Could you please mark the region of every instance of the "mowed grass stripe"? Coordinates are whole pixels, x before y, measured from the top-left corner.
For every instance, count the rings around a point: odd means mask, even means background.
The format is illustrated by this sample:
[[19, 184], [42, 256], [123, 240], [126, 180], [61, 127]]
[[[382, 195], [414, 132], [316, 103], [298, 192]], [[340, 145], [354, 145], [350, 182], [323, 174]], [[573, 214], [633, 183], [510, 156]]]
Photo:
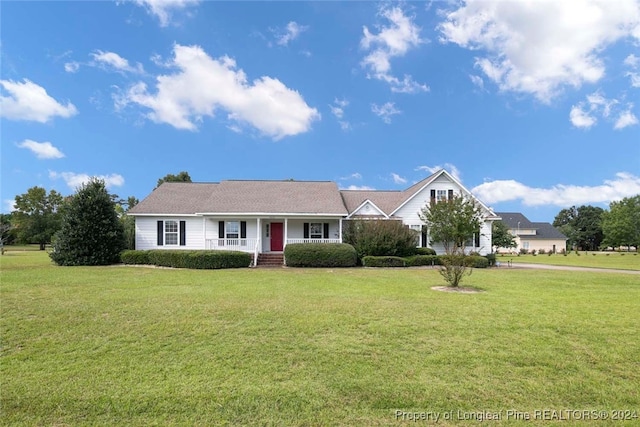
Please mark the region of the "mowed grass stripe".
[[436, 292], [429, 287], [444, 284], [438, 272], [430, 269], [303, 269], [196, 271], [126, 267], [64, 268], [51, 266], [44, 254], [31, 252], [1, 257], [1, 332], [2, 422], [7, 425], [62, 424], [207, 425], [396, 425], [395, 411], [483, 411], [552, 409], [640, 409], [640, 345], [637, 338], [640, 321], [640, 275], [518, 270], [477, 270], [462, 283], [480, 288], [486, 292], [471, 295]]

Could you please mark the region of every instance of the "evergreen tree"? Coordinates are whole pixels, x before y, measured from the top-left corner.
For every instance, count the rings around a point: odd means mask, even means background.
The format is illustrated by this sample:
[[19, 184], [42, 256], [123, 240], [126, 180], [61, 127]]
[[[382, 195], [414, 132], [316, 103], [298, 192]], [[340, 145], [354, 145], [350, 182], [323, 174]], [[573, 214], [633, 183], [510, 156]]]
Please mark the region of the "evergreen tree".
[[53, 249], [50, 256], [57, 265], [106, 265], [119, 262], [121, 252], [125, 246], [123, 228], [116, 211], [115, 204], [106, 189], [104, 181], [94, 178], [81, 186], [63, 211], [62, 226], [54, 238]]

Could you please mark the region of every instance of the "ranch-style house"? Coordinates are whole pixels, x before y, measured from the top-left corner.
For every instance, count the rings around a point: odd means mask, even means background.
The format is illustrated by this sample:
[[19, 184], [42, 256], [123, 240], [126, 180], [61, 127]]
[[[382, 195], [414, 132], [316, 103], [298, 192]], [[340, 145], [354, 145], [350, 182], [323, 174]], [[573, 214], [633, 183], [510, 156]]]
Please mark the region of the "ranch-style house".
[[128, 212], [135, 217], [136, 249], [181, 249], [238, 250], [252, 253], [257, 261], [261, 254], [281, 254], [287, 244], [308, 242], [319, 243], [341, 243], [344, 226], [348, 220], [364, 219], [397, 220], [420, 233], [419, 246], [432, 247], [439, 253], [444, 252], [441, 245], [429, 243], [429, 232], [419, 217], [419, 211], [432, 200], [442, 200], [461, 194], [474, 199], [483, 212], [484, 223], [468, 249], [483, 254], [491, 253], [491, 222], [501, 219], [492, 210], [472, 195], [461, 183], [445, 170], [441, 170], [402, 191], [352, 190], [340, 190], [334, 181], [307, 181], [227, 180], [216, 183], [189, 183], [165, 182]]

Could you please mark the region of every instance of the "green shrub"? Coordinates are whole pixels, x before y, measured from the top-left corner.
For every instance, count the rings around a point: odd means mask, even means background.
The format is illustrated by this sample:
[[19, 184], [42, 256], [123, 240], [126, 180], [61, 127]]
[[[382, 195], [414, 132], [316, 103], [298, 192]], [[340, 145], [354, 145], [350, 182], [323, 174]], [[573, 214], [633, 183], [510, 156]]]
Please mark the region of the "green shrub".
[[406, 261], [403, 257], [389, 256], [365, 256], [362, 260], [363, 266], [368, 267], [406, 267], [407, 265]]
[[416, 254], [419, 255], [436, 255], [436, 251], [434, 249], [426, 247], [418, 247], [420, 248], [416, 248]]
[[344, 222], [343, 235], [343, 241], [353, 246], [357, 252], [358, 258], [362, 259], [365, 256], [397, 256], [402, 257], [416, 254], [419, 235], [415, 230], [411, 230], [400, 221], [394, 220], [352, 220]]
[[419, 266], [427, 266], [440, 265], [440, 260], [437, 255], [415, 255], [405, 258], [406, 266], [410, 267]]
[[143, 265], [150, 264], [149, 251], [126, 250], [121, 253], [121, 261], [125, 264], [139, 265]]
[[197, 269], [210, 269], [243, 268], [250, 266], [252, 259], [252, 254], [240, 251], [206, 250], [158, 250], [140, 251], [132, 250], [130, 251], [124, 251], [121, 256], [122, 260], [125, 264], [148, 264], [165, 267]]
[[491, 253], [486, 255], [485, 256], [485, 257], [488, 261], [488, 266], [495, 266], [496, 262], [496, 255], [495, 253]]
[[[489, 265], [489, 261], [486, 257], [477, 255], [470, 256], [464, 256], [464, 263], [466, 267], [481, 268], [487, 268]], [[439, 257], [442, 265], [444, 265], [447, 259], [452, 257], [448, 255], [440, 255]]]
[[292, 267], [354, 267], [357, 263], [357, 256], [356, 251], [353, 246], [343, 243], [298, 243], [294, 244], [288, 244], [285, 248], [284, 254], [287, 266]]

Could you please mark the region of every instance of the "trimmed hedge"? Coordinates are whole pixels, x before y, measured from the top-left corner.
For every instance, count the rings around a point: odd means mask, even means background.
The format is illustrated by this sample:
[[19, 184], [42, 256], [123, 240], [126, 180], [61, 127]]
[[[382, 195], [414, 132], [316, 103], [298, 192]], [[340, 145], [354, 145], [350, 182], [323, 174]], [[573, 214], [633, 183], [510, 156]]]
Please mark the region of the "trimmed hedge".
[[288, 244], [285, 248], [284, 253], [287, 266], [292, 267], [354, 267], [357, 263], [357, 253], [353, 246], [343, 243], [296, 243], [294, 244]]
[[252, 254], [246, 252], [236, 251], [200, 250], [149, 250], [145, 251], [131, 250], [122, 252], [121, 257], [122, 262], [126, 264], [140, 264], [161, 266], [166, 267], [196, 269], [211, 269], [242, 268], [250, 266], [252, 259]]
[[420, 247], [416, 248], [416, 254], [419, 255], [436, 255], [436, 251], [434, 249], [426, 247]]
[[[404, 267], [427, 266], [438, 266], [443, 264], [442, 260], [447, 256], [445, 255], [417, 255], [408, 257], [380, 256], [365, 256], [362, 260], [363, 266], [368, 267]], [[487, 268], [489, 265], [489, 260], [482, 256], [469, 256], [465, 258], [467, 267], [480, 268]]]
[[393, 256], [366, 256], [362, 258], [362, 263], [364, 267], [406, 267], [407, 263], [405, 258]]
[[405, 258], [407, 266], [426, 266], [441, 265], [440, 259], [437, 255], [433, 254], [434, 255], [417, 255]]
[[126, 250], [121, 253], [121, 261], [125, 264], [142, 265], [146, 265], [150, 264], [149, 255], [149, 251]]

